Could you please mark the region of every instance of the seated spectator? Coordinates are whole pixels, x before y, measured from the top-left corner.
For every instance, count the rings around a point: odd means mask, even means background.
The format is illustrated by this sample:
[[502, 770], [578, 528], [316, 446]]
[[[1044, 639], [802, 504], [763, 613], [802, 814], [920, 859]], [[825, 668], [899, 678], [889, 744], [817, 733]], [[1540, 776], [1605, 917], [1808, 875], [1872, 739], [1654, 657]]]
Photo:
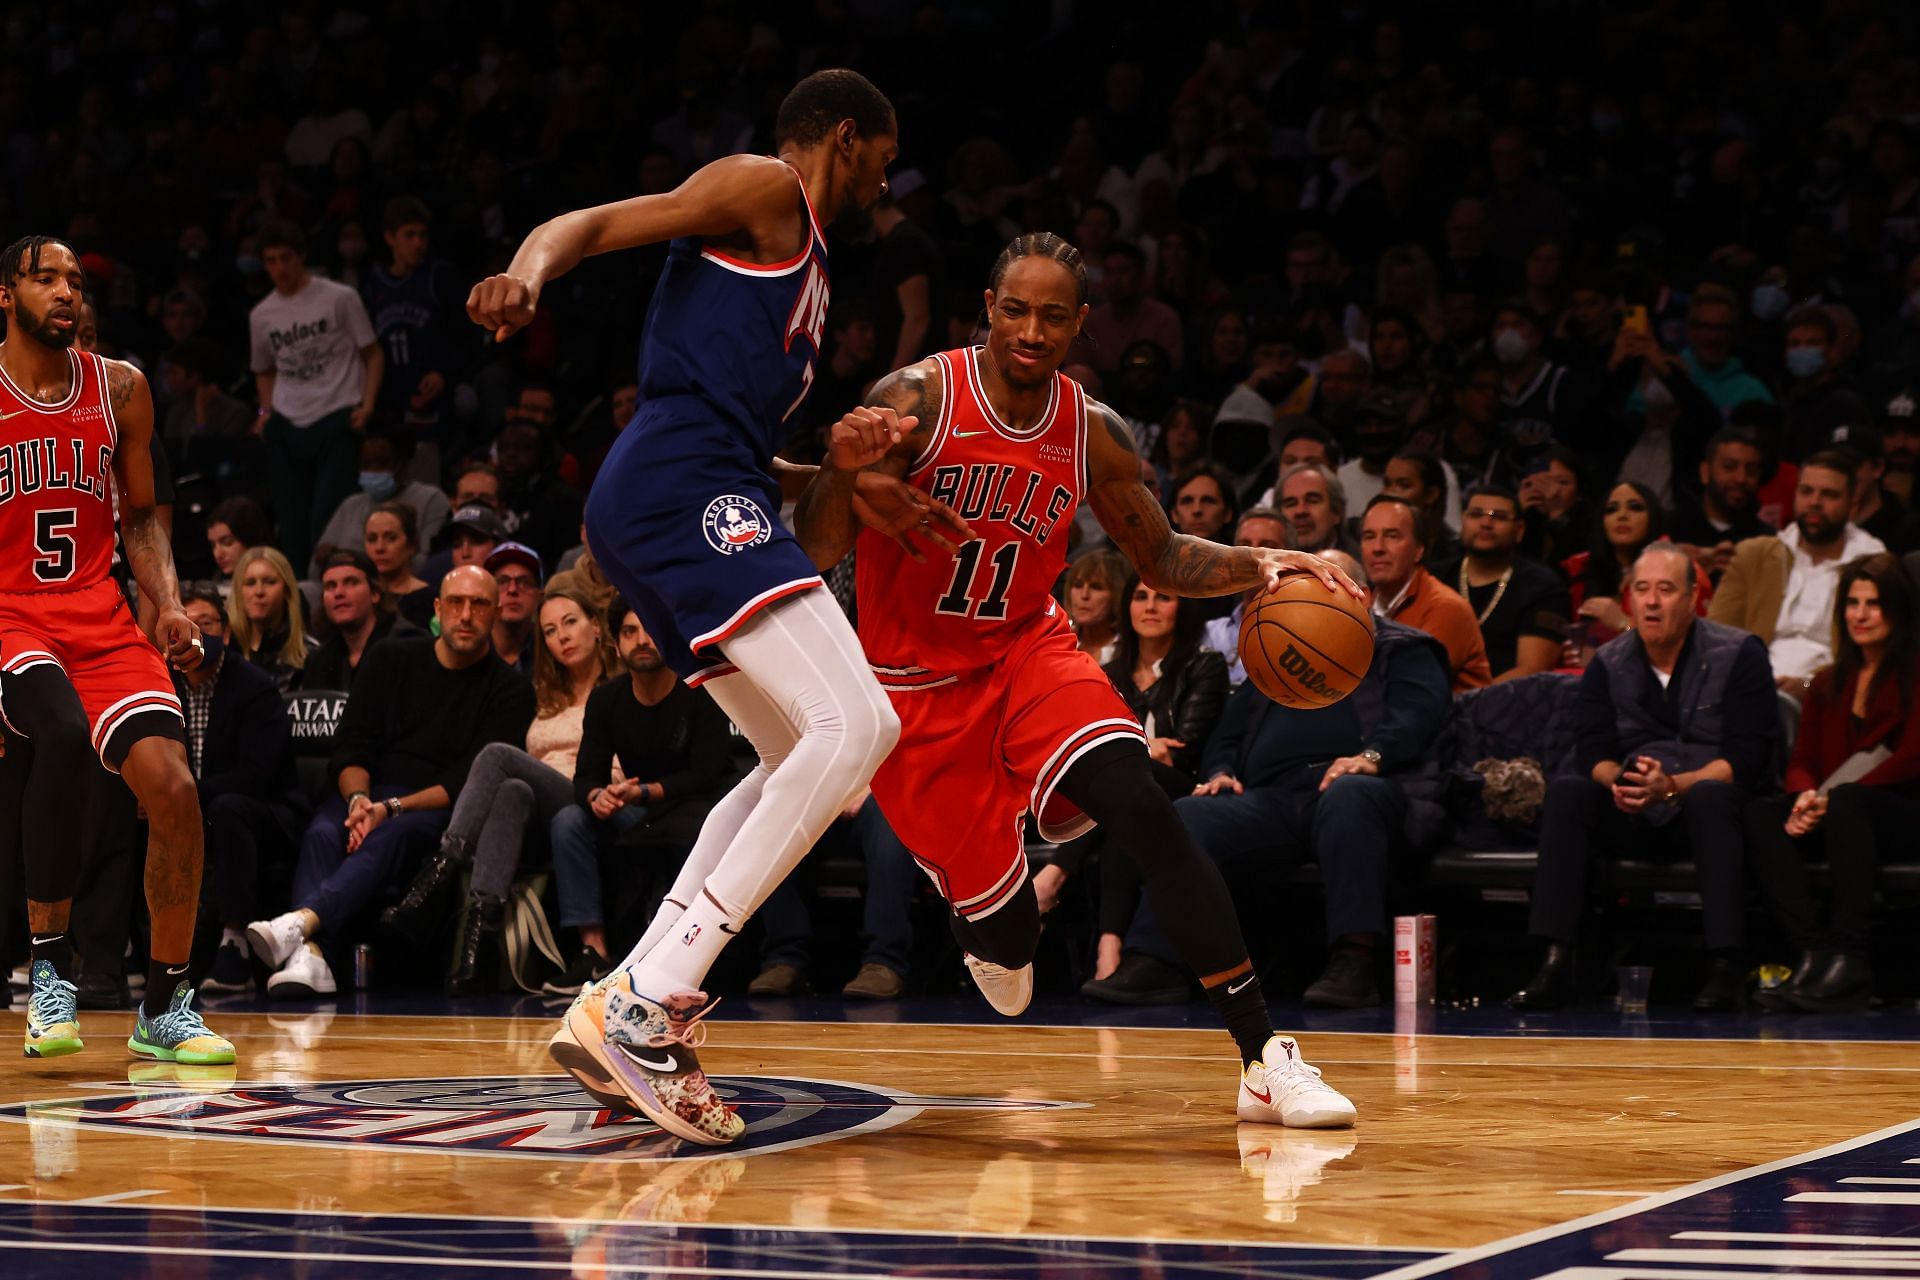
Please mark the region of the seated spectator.
[[657, 884], [670, 884], [699, 833], [710, 803], [733, 778], [728, 752], [728, 719], [706, 692], [680, 683], [667, 667], [641, 621], [624, 599], [616, 597], [606, 616], [628, 679], [603, 684], [588, 697], [573, 783], [573, 801], [552, 819], [550, 830], [561, 924], [577, 932], [577, 949], [568, 969], [549, 988], [566, 995], [606, 974], [609, 958], [602, 894], [601, 856], [621, 840], [647, 827], [655, 838], [643, 852], [657, 857], [670, 851], [669, 864], [647, 869]]
[[1748, 427], [1726, 426], [1709, 439], [1699, 466], [1699, 493], [1678, 495], [1670, 528], [1670, 537], [1690, 553], [1715, 585], [1730, 564], [1736, 544], [1751, 538], [1770, 537], [1778, 531], [1757, 515], [1757, 499], [1766, 474], [1766, 451], [1758, 436]]
[[1063, 585], [1068, 620], [1076, 634], [1079, 648], [1103, 663], [1111, 657], [1119, 628], [1124, 586], [1131, 571], [1126, 559], [1116, 551], [1102, 550], [1088, 553], [1070, 562]]
[[191, 457], [200, 441], [215, 440], [233, 442], [248, 436], [255, 413], [220, 386], [222, 361], [219, 347], [207, 338], [193, 336], [168, 352], [163, 371], [166, 395], [169, 401], [161, 428], [162, 437], [177, 457]]
[[1543, 351], [1544, 334], [1540, 318], [1523, 302], [1510, 301], [1495, 309], [1489, 347], [1500, 369], [1500, 424], [1510, 462], [1523, 470], [1549, 443], [1576, 442], [1582, 440], [1591, 397], [1566, 367], [1548, 360]]
[[1427, 533], [1432, 527], [1424, 510], [1391, 494], [1380, 494], [1370, 502], [1363, 516], [1361, 539], [1363, 562], [1373, 587], [1372, 609], [1377, 617], [1391, 619], [1436, 638], [1446, 652], [1450, 686], [1454, 692], [1486, 686], [1491, 678], [1486, 651], [1472, 608], [1458, 594], [1431, 576], [1424, 566]]
[[413, 508], [404, 502], [381, 503], [368, 514], [363, 530], [363, 553], [379, 574], [381, 611], [391, 618], [402, 618], [415, 627], [425, 629], [433, 616], [436, 594], [434, 589], [414, 574], [413, 569], [419, 544]]
[[[475, 505], [486, 507], [497, 515], [502, 511], [500, 478], [497, 468], [491, 463], [477, 459], [466, 462], [458, 468], [453, 489], [449, 497], [450, 508], [456, 512], [463, 508]], [[443, 537], [451, 533], [450, 528], [443, 531]]]
[[385, 590], [374, 564], [362, 553], [338, 550], [328, 559], [321, 572], [322, 606], [332, 633], [308, 658], [302, 680], [302, 689], [351, 691], [368, 649], [391, 634], [417, 634], [417, 627], [382, 608]]
[[1716, 285], [1704, 285], [1689, 298], [1686, 320], [1687, 346], [1680, 356], [1688, 376], [1724, 416], [1736, 405], [1752, 400], [1772, 401], [1772, 395], [1763, 382], [1748, 372], [1735, 352], [1739, 327], [1739, 303], [1731, 291]]
[[216, 569], [214, 581], [223, 600], [231, 593], [233, 577], [240, 555], [251, 547], [272, 545], [272, 524], [263, 508], [252, 498], [242, 495], [226, 499], [212, 508], [206, 517], [205, 534]]
[[1339, 549], [1353, 555], [1356, 546], [1346, 528], [1348, 505], [1344, 488], [1337, 475], [1322, 464], [1307, 461], [1281, 473], [1278, 487], [1279, 510], [1288, 523], [1292, 549], [1316, 552]]
[[[1894, 555], [1884, 552], [1849, 562], [1841, 571], [1834, 612], [1835, 661], [1815, 674], [1786, 776], [1786, 796], [1752, 800], [1746, 810], [1748, 852], [1768, 905], [1801, 957], [1786, 982], [1755, 997], [1768, 1011], [1841, 1012], [1865, 1010], [1873, 997], [1873, 975], [1868, 955], [1878, 866], [1896, 851], [1906, 851], [1920, 822], [1920, 718], [1912, 714], [1916, 676], [1920, 674], [1920, 631], [1913, 584]], [[1808, 878], [1807, 861], [1824, 854], [1832, 881], [1826, 910], [1820, 912]]]
[[[1198, 322], [1197, 328], [1204, 337], [1198, 345], [1198, 359], [1187, 363], [1183, 371], [1182, 393], [1206, 404], [1222, 404], [1246, 376], [1249, 369], [1250, 336], [1246, 316], [1227, 307]], [[1273, 406], [1269, 403], [1257, 417], [1265, 421], [1273, 420]]]
[[1164, 417], [1160, 431], [1149, 453], [1149, 459], [1157, 471], [1162, 493], [1170, 489], [1173, 476], [1182, 473], [1204, 459], [1207, 440], [1215, 425], [1214, 413], [1205, 403], [1189, 399], [1176, 399]]
[[1788, 317], [1784, 331], [1786, 380], [1779, 400], [1787, 421], [1782, 456], [1797, 463], [1823, 447], [1838, 427], [1871, 422], [1873, 413], [1834, 354], [1839, 333], [1833, 318], [1823, 306], [1805, 306]]
[[1344, 445], [1352, 441], [1360, 406], [1371, 387], [1371, 369], [1365, 356], [1351, 348], [1339, 347], [1326, 351], [1314, 380], [1312, 398], [1306, 411]]
[[1528, 931], [1545, 948], [1538, 971], [1507, 1003], [1521, 1009], [1556, 1008], [1570, 995], [1573, 951], [1585, 913], [1588, 864], [1594, 856], [1693, 857], [1704, 908], [1706, 944], [1712, 955], [1709, 977], [1694, 1001], [1698, 1010], [1736, 1009], [1744, 999], [1741, 817], [1748, 802], [1765, 788], [1777, 737], [1777, 712], [1764, 646], [1751, 635], [1693, 615], [1696, 566], [1672, 542], [1649, 545], [1634, 566], [1629, 589], [1635, 628], [1598, 649], [1581, 679], [1577, 708], [1577, 774], [1548, 780]]
[[1307, 413], [1314, 397], [1314, 382], [1308, 369], [1300, 362], [1299, 350], [1291, 331], [1277, 323], [1270, 322], [1262, 325], [1253, 338], [1250, 369], [1224, 396], [1217, 417], [1232, 420], [1274, 421]]
[[174, 673], [174, 684], [185, 714], [188, 760], [195, 779], [205, 831], [204, 869], [201, 880], [201, 916], [220, 925], [220, 941], [202, 986], [213, 991], [244, 991], [253, 983], [245, 928], [257, 912], [259, 871], [264, 855], [283, 866], [290, 858], [300, 817], [290, 801], [296, 791], [289, 726], [278, 688], [269, 674], [228, 650], [217, 598], [209, 593], [190, 593], [200, 610], [195, 623], [201, 628], [206, 657], [192, 673]]
[[1831, 449], [1809, 455], [1800, 467], [1794, 507], [1794, 524], [1777, 535], [1740, 542], [1711, 602], [1709, 618], [1755, 634], [1767, 646], [1773, 675], [1781, 690], [1796, 701], [1803, 695], [1814, 673], [1832, 662], [1832, 617], [1841, 566], [1860, 557], [1885, 550], [1879, 540], [1850, 524], [1856, 469], [1852, 456]]
[[1881, 484], [1887, 492], [1897, 495], [1911, 507], [1920, 501], [1915, 483], [1916, 467], [1920, 465], [1920, 397], [1914, 388], [1902, 386], [1891, 394], [1881, 408], [1878, 423], [1882, 435], [1888, 467]]
[[1273, 426], [1271, 434], [1273, 459], [1248, 486], [1243, 486], [1243, 492], [1259, 491], [1260, 497], [1249, 505], [1278, 509], [1278, 477], [1302, 464], [1313, 461], [1336, 475], [1341, 464], [1340, 451], [1331, 434], [1312, 419], [1303, 415], [1284, 417]]
[[[450, 500], [451, 514], [440, 536], [440, 545], [430, 549], [423, 562], [416, 562], [417, 571], [432, 586], [455, 564], [481, 564], [494, 546], [508, 537], [501, 513], [498, 475], [491, 463], [470, 460], [461, 468]], [[462, 542], [472, 543], [455, 558], [456, 546]]]
[[[1234, 600], [1231, 612], [1225, 616], [1204, 621], [1203, 640], [1206, 647], [1221, 655], [1227, 666], [1230, 685], [1237, 686], [1246, 678], [1239, 654], [1238, 640], [1245, 607], [1266, 591], [1264, 584], [1250, 589]], [[1268, 507], [1255, 507], [1242, 514], [1236, 528], [1235, 545], [1279, 550], [1287, 548], [1287, 523], [1279, 511]]]
[[1237, 483], [1235, 477], [1220, 466], [1201, 461], [1173, 478], [1169, 515], [1175, 531], [1218, 542], [1232, 526], [1237, 510]]
[[356, 916], [406, 877], [422, 846], [438, 838], [481, 750], [491, 742], [521, 742], [536, 710], [531, 686], [491, 654], [490, 635], [499, 593], [485, 570], [468, 565], [445, 578], [436, 607], [440, 636], [393, 640], [372, 650], [339, 726], [330, 771], [338, 794], [321, 806], [304, 833], [295, 872], [292, 910], [247, 927], [254, 955], [271, 968], [267, 994], [274, 998], [305, 998], [337, 991], [332, 966], [313, 939], [324, 935], [336, 941]]
[[384, 912], [383, 925], [407, 933], [424, 923], [462, 873], [471, 867], [468, 906], [444, 988], [449, 996], [485, 991], [496, 969], [505, 902], [523, 861], [530, 831], [537, 834], [536, 847], [544, 844], [553, 818], [574, 802], [573, 781], [589, 694], [619, 674], [619, 658], [605, 631], [605, 621], [578, 592], [550, 594], [539, 608], [540, 639], [532, 673], [536, 712], [525, 738], [525, 749], [507, 742], [494, 742], [481, 750], [453, 808], [437, 854], [424, 863], [401, 902]]
[[1424, 514], [1433, 543], [1427, 549], [1427, 559], [1436, 561], [1457, 558], [1459, 554], [1457, 527], [1460, 521], [1457, 490], [1450, 469], [1430, 451], [1404, 448], [1386, 463], [1381, 492], [1405, 501]]
[[[1445, 656], [1437, 640], [1384, 618], [1377, 623], [1373, 663], [1354, 694], [1328, 708], [1305, 711], [1273, 704], [1249, 681], [1234, 693], [1202, 756], [1201, 785], [1174, 806], [1200, 849], [1220, 864], [1270, 872], [1313, 858], [1319, 862], [1326, 881], [1327, 935], [1333, 945], [1325, 972], [1305, 992], [1308, 1004], [1361, 1008], [1381, 1002], [1374, 964], [1385, 932], [1389, 851], [1401, 835], [1408, 800], [1396, 776], [1418, 763], [1441, 728], [1450, 708]], [[1143, 901], [1126, 933], [1122, 963], [1111, 976], [1082, 986], [1087, 995], [1118, 1004], [1174, 1003], [1186, 999], [1187, 980], [1148, 903]], [[1357, 562], [1334, 552], [1350, 576], [1365, 581]]]
[[361, 545], [368, 516], [376, 505], [399, 501], [412, 509], [415, 517], [415, 548], [432, 544], [451, 516], [447, 498], [437, 487], [412, 481], [400, 486], [397, 473], [401, 461], [392, 440], [371, 434], [360, 441], [358, 490], [339, 505], [321, 534], [309, 573], [318, 578], [322, 562], [336, 550], [353, 550]]
[[1170, 306], [1147, 294], [1147, 255], [1135, 244], [1118, 240], [1108, 247], [1104, 260], [1103, 299], [1088, 312], [1082, 334], [1089, 362], [1104, 375], [1118, 370], [1121, 353], [1137, 341], [1151, 341], [1165, 351], [1172, 369], [1178, 370], [1183, 363], [1184, 345], [1180, 316]]
[[515, 542], [503, 542], [487, 558], [483, 565], [495, 578], [500, 590], [500, 604], [493, 630], [493, 650], [503, 661], [525, 676], [532, 677], [540, 645], [535, 640], [535, 628], [542, 604], [544, 570], [540, 557], [530, 548]]
[[1518, 553], [1543, 564], [1556, 565], [1569, 556], [1590, 547], [1595, 529], [1594, 504], [1584, 495], [1580, 464], [1570, 450], [1558, 444], [1546, 447], [1526, 470], [1517, 491], [1525, 524]]
[[242, 658], [268, 671], [282, 692], [298, 686], [306, 661], [317, 645], [304, 626], [303, 601], [293, 570], [285, 556], [271, 546], [254, 546], [241, 553], [236, 563], [234, 588], [227, 603], [228, 630], [231, 646]]
[[1456, 590], [1473, 609], [1486, 649], [1490, 669], [1495, 683], [1553, 669], [1559, 664], [1571, 609], [1566, 588], [1556, 571], [1517, 552], [1523, 523], [1518, 501], [1512, 490], [1482, 483], [1468, 488], [1463, 523], [1463, 556], [1456, 562], [1434, 566], [1433, 575]]
[[[628, 374], [618, 379], [605, 397], [606, 415], [597, 422], [575, 428], [558, 468], [561, 481], [583, 493], [589, 490], [615, 439], [633, 420], [638, 404], [639, 388], [632, 376]], [[867, 384], [862, 382], [841, 396], [843, 410], [857, 403]], [[825, 368], [815, 390], [822, 390], [827, 372]], [[812, 404], [809, 396], [809, 409], [818, 409]], [[868, 374], [867, 382], [875, 375]]]
[[1419, 429], [1433, 415], [1435, 395], [1431, 377], [1425, 361], [1426, 336], [1409, 312], [1390, 306], [1375, 307], [1370, 319], [1368, 340], [1375, 390], [1390, 390], [1402, 398], [1406, 405], [1405, 421], [1409, 429]]
[[516, 540], [531, 547], [544, 559], [556, 559], [572, 545], [583, 512], [582, 494], [560, 482], [546, 432], [551, 426], [550, 415], [544, 427], [525, 417], [510, 420], [495, 439], [494, 454], [499, 476], [501, 511], [505, 529]]
[[1851, 424], [1835, 429], [1831, 442], [1834, 448], [1853, 453], [1859, 459], [1855, 479], [1853, 505], [1850, 515], [1851, 524], [1883, 542], [1888, 549], [1898, 555], [1920, 548], [1920, 513], [1913, 512], [1905, 501], [1884, 487], [1887, 464], [1884, 441], [1876, 427], [1864, 424]]
[[[1203, 620], [1178, 597], [1155, 591], [1131, 573], [1123, 597], [1122, 626], [1106, 674], [1146, 731], [1151, 759], [1170, 795], [1191, 793], [1200, 756], [1225, 704], [1230, 687], [1222, 655], [1203, 644]], [[1143, 888], [1138, 869], [1123, 859], [1103, 857], [1100, 874], [1100, 906], [1095, 978], [1110, 976], [1120, 961], [1121, 939]], [[1035, 875], [1035, 889], [1045, 910], [1055, 900], [1064, 881], [1103, 846], [1097, 830], [1063, 847], [1055, 861]]]
[[1377, 388], [1368, 392], [1356, 409], [1351, 439], [1355, 455], [1340, 466], [1337, 472], [1352, 509], [1361, 510], [1382, 490], [1386, 465], [1406, 442], [1408, 405], [1400, 393]]
[[[1636, 482], [1622, 481], [1608, 493], [1591, 549], [1566, 558], [1561, 567], [1567, 578], [1576, 622], [1570, 665], [1582, 669], [1592, 651], [1632, 626], [1626, 612], [1626, 582], [1645, 547], [1665, 539], [1664, 514], [1651, 491]], [[1696, 576], [1693, 606], [1696, 615], [1705, 617], [1712, 589], [1703, 574]]]
[[1460, 369], [1454, 384], [1453, 414], [1439, 421], [1429, 434], [1437, 441], [1432, 447], [1466, 484], [1487, 483], [1510, 485], [1516, 482], [1516, 465], [1502, 419], [1502, 367], [1489, 356], [1467, 361]]

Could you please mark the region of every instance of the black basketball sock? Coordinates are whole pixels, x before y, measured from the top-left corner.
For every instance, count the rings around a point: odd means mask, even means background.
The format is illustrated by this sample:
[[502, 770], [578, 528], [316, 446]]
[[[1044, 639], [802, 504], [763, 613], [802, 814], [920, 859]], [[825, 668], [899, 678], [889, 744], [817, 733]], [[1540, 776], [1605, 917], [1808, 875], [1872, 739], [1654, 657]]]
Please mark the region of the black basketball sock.
[[69, 932], [62, 931], [54, 934], [32, 934], [30, 945], [31, 961], [48, 960], [62, 978], [71, 981], [74, 975], [72, 938]]
[[189, 981], [187, 963], [172, 965], [150, 957], [147, 969], [147, 983], [142, 1003], [143, 1008], [150, 1018], [166, 1011], [178, 986]]
[[1244, 1066], [1260, 1059], [1266, 1043], [1274, 1032], [1258, 976], [1250, 968], [1247, 973], [1205, 988], [1206, 995], [1236, 1041]]

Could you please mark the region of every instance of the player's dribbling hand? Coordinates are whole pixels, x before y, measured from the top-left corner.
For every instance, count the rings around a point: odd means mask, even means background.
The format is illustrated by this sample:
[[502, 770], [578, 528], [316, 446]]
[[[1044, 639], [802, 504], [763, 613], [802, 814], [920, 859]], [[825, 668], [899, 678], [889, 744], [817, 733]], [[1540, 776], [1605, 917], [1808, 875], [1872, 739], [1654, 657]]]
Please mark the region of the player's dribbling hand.
[[1276, 588], [1286, 576], [1310, 572], [1321, 581], [1329, 591], [1345, 590], [1356, 600], [1366, 600], [1367, 592], [1336, 565], [1314, 554], [1302, 551], [1254, 548], [1254, 552], [1266, 574], [1266, 591]]
[[915, 536], [926, 538], [948, 556], [957, 553], [958, 544], [975, 537], [969, 525], [951, 506], [898, 478], [878, 472], [862, 470], [856, 475], [852, 506], [855, 514], [862, 524], [896, 541], [916, 562], [924, 562], [925, 556], [911, 539]]
[[470, 293], [467, 305], [468, 314], [475, 323], [491, 331], [495, 340], [500, 343], [532, 322], [541, 290], [537, 283], [515, 276], [503, 273], [485, 278], [474, 286]]
[[161, 612], [156, 621], [155, 633], [164, 649], [169, 663], [182, 672], [191, 672], [198, 668], [204, 657], [204, 644], [199, 629], [185, 613], [177, 608]]
[[831, 427], [828, 453], [829, 461], [834, 468], [845, 471], [855, 471], [878, 462], [918, 424], [918, 417], [911, 415], [901, 418], [890, 408], [883, 406], [856, 406]]

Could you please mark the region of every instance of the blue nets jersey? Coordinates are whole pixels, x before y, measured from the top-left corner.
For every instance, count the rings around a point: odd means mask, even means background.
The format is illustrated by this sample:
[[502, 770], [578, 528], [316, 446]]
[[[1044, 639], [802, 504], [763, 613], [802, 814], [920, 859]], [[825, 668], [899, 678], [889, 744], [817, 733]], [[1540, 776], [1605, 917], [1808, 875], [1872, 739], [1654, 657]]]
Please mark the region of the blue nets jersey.
[[639, 385], [642, 406], [636, 422], [647, 423], [649, 402], [692, 396], [712, 406], [728, 426], [741, 432], [755, 459], [763, 469], [786, 442], [814, 380], [829, 302], [828, 250], [820, 225], [796, 175], [807, 217], [808, 240], [793, 258], [766, 266], [745, 262], [695, 237], [672, 240], [666, 266], [650, 306], [640, 354]]

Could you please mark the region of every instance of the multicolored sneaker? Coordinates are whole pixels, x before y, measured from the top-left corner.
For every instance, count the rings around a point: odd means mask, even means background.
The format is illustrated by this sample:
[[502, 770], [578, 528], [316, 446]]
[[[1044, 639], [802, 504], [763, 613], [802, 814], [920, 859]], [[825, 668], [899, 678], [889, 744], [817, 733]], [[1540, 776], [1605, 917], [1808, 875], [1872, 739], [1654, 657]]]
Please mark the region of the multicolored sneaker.
[[134, 1034], [126, 1043], [134, 1055], [165, 1061], [202, 1066], [225, 1065], [235, 1062], [235, 1049], [229, 1041], [211, 1032], [193, 1005], [195, 991], [189, 984], [182, 982], [175, 987], [166, 1011], [150, 1019], [145, 1006], [153, 998], [150, 992], [138, 1011]]
[[605, 1060], [613, 1079], [639, 1112], [670, 1134], [701, 1145], [722, 1146], [739, 1139], [746, 1126], [736, 1111], [718, 1097], [700, 1066], [695, 1051], [705, 1038], [703, 1018], [713, 1007], [704, 992], [680, 992], [657, 1001], [634, 991], [631, 973], [622, 970], [605, 996], [604, 1021]]
[[61, 979], [51, 961], [40, 959], [33, 962], [30, 972], [30, 992], [23, 1053], [27, 1057], [50, 1058], [79, 1052], [83, 1047], [77, 1022], [77, 988], [74, 983]]
[[583, 1090], [601, 1106], [627, 1114], [638, 1114], [637, 1109], [616, 1082], [604, 1058], [611, 1051], [605, 1042], [604, 1029], [605, 1001], [616, 975], [610, 975], [580, 988], [549, 1042], [549, 1054], [557, 1064], [570, 1073]]

